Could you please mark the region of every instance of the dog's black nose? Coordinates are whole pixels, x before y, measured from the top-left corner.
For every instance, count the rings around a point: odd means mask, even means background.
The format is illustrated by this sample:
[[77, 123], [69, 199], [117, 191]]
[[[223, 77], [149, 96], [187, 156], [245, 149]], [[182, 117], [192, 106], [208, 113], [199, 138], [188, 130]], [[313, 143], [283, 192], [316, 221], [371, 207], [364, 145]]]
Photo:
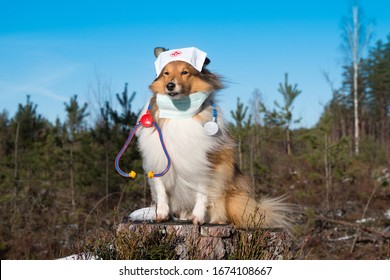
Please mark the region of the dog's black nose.
[[166, 87], [168, 91], [173, 91], [175, 87], [175, 83], [171, 82], [170, 82], [166, 84]]

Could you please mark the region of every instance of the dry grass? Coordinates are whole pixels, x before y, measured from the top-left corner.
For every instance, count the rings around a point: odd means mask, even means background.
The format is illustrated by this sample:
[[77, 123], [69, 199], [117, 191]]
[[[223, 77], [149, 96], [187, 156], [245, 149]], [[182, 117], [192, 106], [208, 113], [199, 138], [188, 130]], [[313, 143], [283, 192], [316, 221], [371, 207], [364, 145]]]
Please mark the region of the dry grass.
[[[147, 224], [139, 224], [131, 230], [125, 229], [117, 230], [115, 234], [105, 234], [93, 240], [91, 240], [85, 245], [80, 247], [78, 251], [80, 256], [86, 254], [99, 259], [120, 260], [171, 260], [184, 258], [191, 260], [198, 260], [219, 258], [233, 260], [294, 259], [297, 255], [296, 250], [292, 249], [292, 242], [285, 232], [277, 229], [270, 229], [266, 230], [259, 228], [251, 230], [245, 230], [235, 231], [231, 237], [206, 237], [201, 235], [199, 227], [188, 225], [191, 229], [192, 233], [167, 230], [164, 227]], [[221, 252], [221, 241], [224, 244]], [[214, 251], [214, 246], [219, 248]]]

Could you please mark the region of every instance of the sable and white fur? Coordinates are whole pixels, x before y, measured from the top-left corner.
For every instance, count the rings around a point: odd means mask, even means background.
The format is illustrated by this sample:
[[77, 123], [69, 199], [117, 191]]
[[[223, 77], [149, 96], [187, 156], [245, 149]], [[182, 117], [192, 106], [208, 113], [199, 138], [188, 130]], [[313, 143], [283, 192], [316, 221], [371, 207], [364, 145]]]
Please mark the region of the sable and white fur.
[[[218, 109], [217, 122], [220, 130], [217, 135], [210, 136], [206, 134], [203, 125], [207, 122], [212, 120], [212, 102], [216, 103], [215, 96], [216, 91], [222, 87], [219, 78], [204, 68], [200, 72], [187, 63], [180, 61], [176, 61], [168, 63], [161, 73], [150, 86], [154, 95], [151, 100], [151, 112], [156, 122], [160, 127], [172, 162], [170, 170], [162, 177], [149, 179], [156, 214], [153, 218], [158, 221], [164, 221], [174, 217], [191, 220], [194, 224], [213, 223], [220, 224], [233, 223], [236, 227], [243, 228], [252, 227], [259, 225], [270, 227], [287, 227], [289, 223], [285, 215], [288, 210], [288, 206], [279, 199], [271, 199], [263, 198], [260, 202], [256, 202], [248, 180], [240, 171], [236, 159], [236, 146], [227, 129], [222, 113]], [[160, 119], [156, 99], [156, 94], [167, 94], [173, 98], [177, 98], [197, 91], [211, 92], [198, 114], [188, 119]], [[159, 172], [165, 169], [167, 162], [156, 129], [143, 127], [138, 130], [138, 144], [143, 157], [143, 167], [146, 172], [153, 171]], [[175, 83], [175, 90], [168, 90], [167, 83]], [[146, 106], [140, 116], [146, 111]]]

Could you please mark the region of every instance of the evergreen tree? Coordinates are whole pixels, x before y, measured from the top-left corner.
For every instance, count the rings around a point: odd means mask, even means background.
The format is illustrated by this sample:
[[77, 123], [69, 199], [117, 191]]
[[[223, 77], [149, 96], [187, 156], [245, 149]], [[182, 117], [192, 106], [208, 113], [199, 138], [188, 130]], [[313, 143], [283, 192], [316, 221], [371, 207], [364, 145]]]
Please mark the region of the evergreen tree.
[[12, 120], [12, 124], [15, 129], [15, 135], [18, 129], [19, 133], [18, 145], [22, 148], [26, 148], [30, 147], [34, 142], [40, 138], [45, 127], [46, 121], [41, 115], [37, 113], [37, 105], [32, 102], [29, 95], [27, 95], [27, 100], [25, 105], [19, 104], [18, 109], [15, 116]]
[[300, 119], [293, 119], [292, 112], [295, 107], [292, 106], [296, 98], [301, 94], [301, 90], [299, 90], [297, 84], [293, 85], [289, 84], [288, 79], [288, 73], [286, 73], [284, 83], [279, 83], [279, 87], [278, 91], [282, 94], [284, 103], [285, 104], [281, 105], [276, 101], [274, 103], [278, 111], [275, 110], [271, 111], [267, 111], [265, 117], [267, 123], [272, 124], [278, 126], [284, 127], [285, 131], [286, 138], [287, 154], [291, 156], [291, 138], [290, 129], [292, 124], [300, 122]]
[[87, 110], [87, 106], [86, 102], [81, 108], [77, 100], [77, 95], [72, 96], [70, 99], [69, 104], [64, 103], [67, 114], [67, 118], [66, 125], [68, 131], [69, 151], [69, 159], [70, 181], [71, 197], [72, 213], [74, 214], [76, 211], [76, 198], [75, 175], [75, 159], [74, 155], [75, 151], [75, 143], [77, 140], [76, 133], [80, 132], [83, 126], [84, 118], [89, 114], [85, 111]]
[[67, 112], [67, 119], [66, 124], [70, 138], [70, 142], [75, 140], [75, 135], [78, 131], [79, 133], [83, 127], [84, 123], [84, 119], [90, 114], [87, 111], [88, 104], [86, 103], [85, 102], [81, 108], [77, 100], [77, 95], [74, 95], [74, 96], [70, 98], [69, 104], [64, 103], [66, 112]]
[[[1, 161], [5, 160], [8, 148], [8, 144], [7, 144], [9, 140], [8, 135], [9, 122], [8, 115], [7, 111], [4, 110], [4, 111], [0, 113], [0, 165], [5, 164]], [[0, 176], [1, 178], [1, 174]]]
[[128, 94], [128, 85], [126, 82], [125, 85], [123, 92], [121, 94], [117, 93], [116, 96], [118, 102], [119, 102], [121, 109], [121, 114], [116, 111], [112, 111], [111, 114], [114, 122], [121, 125], [123, 131], [126, 131], [128, 127], [135, 125], [136, 119], [137, 121], [137, 116], [132, 110], [132, 103], [136, 95], [136, 92], [133, 92], [130, 97]]
[[236, 109], [235, 111], [230, 111], [231, 115], [235, 122], [235, 125], [232, 126], [234, 135], [238, 141], [239, 164], [241, 169], [242, 169], [243, 163], [242, 157], [243, 151], [243, 140], [248, 132], [248, 130], [251, 125], [251, 116], [247, 117], [246, 115], [248, 110], [248, 106], [243, 107], [245, 106], [244, 105], [240, 100], [240, 98], [237, 98], [237, 102]]
[[370, 116], [370, 121], [375, 127], [370, 130], [374, 132], [374, 137], [379, 138], [382, 145], [387, 143], [389, 138], [390, 98], [390, 39], [386, 46], [379, 40], [374, 48], [370, 52], [369, 57], [366, 61], [365, 68], [366, 77], [368, 86], [367, 99], [368, 108], [367, 109]]

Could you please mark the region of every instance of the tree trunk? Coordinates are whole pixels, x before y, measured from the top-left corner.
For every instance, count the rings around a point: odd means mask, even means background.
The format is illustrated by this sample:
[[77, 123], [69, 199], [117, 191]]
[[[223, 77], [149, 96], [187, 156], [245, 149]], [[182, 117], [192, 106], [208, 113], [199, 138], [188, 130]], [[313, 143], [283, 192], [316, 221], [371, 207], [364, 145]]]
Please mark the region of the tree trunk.
[[387, 111], [387, 105], [384, 94], [382, 94], [381, 99], [381, 104], [382, 104], [380, 112], [381, 124], [381, 143], [385, 148], [386, 143], [387, 131], [387, 115], [388, 115], [386, 111]]
[[17, 200], [16, 200], [18, 189], [18, 147], [19, 136], [20, 126], [20, 122], [17, 122], [16, 133], [15, 137], [14, 154], [14, 190], [13, 209], [14, 209], [13, 213], [16, 213], [16, 206]]
[[354, 109], [354, 145], [355, 143], [354, 151], [357, 156], [359, 153], [359, 144], [360, 140], [359, 127], [358, 102], [358, 49], [359, 35], [358, 30], [359, 32], [358, 11], [358, 7], [354, 6], [353, 9], [353, 42], [352, 46], [353, 60], [353, 81], [354, 85], [353, 89]]
[[70, 146], [70, 178], [71, 194], [71, 198], [72, 214], [75, 214], [76, 210], [75, 194], [74, 177], [74, 161], [73, 150], [74, 146], [73, 145], [73, 141], [71, 141]]
[[329, 163], [329, 148], [330, 144], [329, 137], [327, 133], [325, 133], [324, 138], [324, 162], [325, 176], [326, 196], [325, 205], [326, 203], [326, 209], [329, 210], [330, 208], [330, 202], [329, 196], [330, 198], [331, 178], [331, 166]]
[[287, 153], [290, 157], [291, 153], [291, 146], [290, 131], [288, 126], [286, 129], [286, 133], [287, 149]]
[[242, 153], [241, 146], [242, 148], [242, 143], [241, 134], [239, 137], [238, 145], [239, 161], [239, 166], [242, 171]]
[[109, 186], [109, 174], [110, 164], [108, 154], [109, 144], [107, 139], [104, 141], [106, 142], [104, 146], [105, 146], [105, 183], [106, 195], [106, 199], [105, 203], [106, 211], [108, 211], [108, 204]]
[[250, 163], [249, 161], [250, 169], [250, 173], [252, 188], [256, 187], [255, 186], [254, 166], [255, 154], [255, 140], [253, 136], [251, 140], [250, 157]]

